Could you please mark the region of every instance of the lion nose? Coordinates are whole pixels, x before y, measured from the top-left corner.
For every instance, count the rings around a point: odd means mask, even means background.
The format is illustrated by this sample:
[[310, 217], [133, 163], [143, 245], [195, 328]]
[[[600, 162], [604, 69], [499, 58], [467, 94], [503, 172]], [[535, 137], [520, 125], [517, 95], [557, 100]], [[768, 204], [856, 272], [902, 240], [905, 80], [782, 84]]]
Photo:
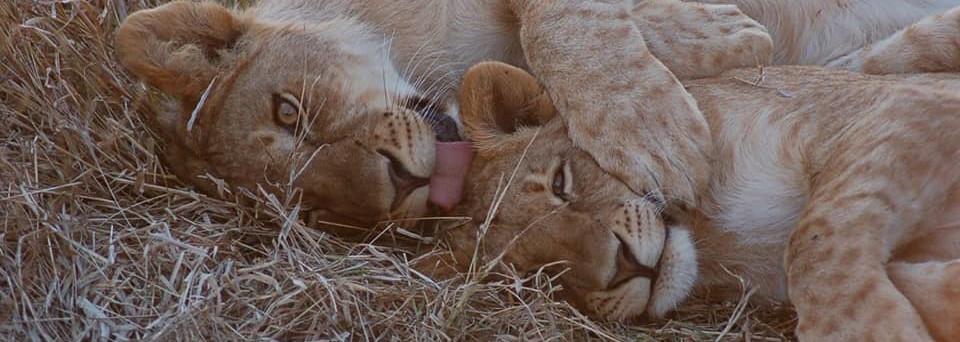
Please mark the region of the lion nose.
[[430, 178], [420, 177], [413, 174], [398, 160], [389, 153], [382, 150], [376, 151], [388, 159], [388, 167], [389, 177], [395, 191], [395, 196], [391, 208], [396, 209], [405, 197], [406, 198], [412, 191], [429, 184]]
[[436, 133], [435, 137], [437, 142], [452, 142], [461, 141], [456, 122], [447, 114], [448, 110], [445, 104], [436, 101], [432, 101], [420, 96], [414, 96], [403, 100], [403, 106], [417, 113], [430, 124]]
[[658, 265], [652, 267], [645, 265], [638, 261], [634, 254], [630, 249], [628, 244], [618, 235], [616, 235], [620, 243], [616, 258], [617, 271], [607, 287], [611, 289], [615, 288], [632, 279], [638, 277], [643, 277], [648, 278], [653, 282], [657, 274], [658, 270], [656, 269]]

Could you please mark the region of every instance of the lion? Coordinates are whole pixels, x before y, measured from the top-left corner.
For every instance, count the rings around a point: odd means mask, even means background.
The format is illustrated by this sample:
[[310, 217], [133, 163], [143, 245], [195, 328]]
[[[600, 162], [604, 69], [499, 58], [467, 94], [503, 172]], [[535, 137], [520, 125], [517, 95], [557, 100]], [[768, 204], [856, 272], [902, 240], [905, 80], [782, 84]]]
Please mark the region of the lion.
[[[421, 259], [418, 267], [436, 277], [448, 277], [450, 271], [466, 272], [477, 265], [495, 265], [494, 272], [559, 272], [560, 297], [595, 318], [619, 321], [665, 316], [694, 291], [724, 292], [745, 282], [763, 297], [791, 301], [800, 316], [796, 333], [801, 341], [957, 341], [960, 331], [960, 190], [960, 74], [876, 76], [815, 67], [771, 67], [728, 71], [717, 77], [684, 82], [706, 117], [716, 151], [710, 157], [712, 180], [696, 202], [674, 202], [652, 182], [638, 192], [627, 181], [605, 169], [571, 137], [570, 118], [558, 111], [546, 88], [526, 71], [500, 63], [486, 62], [469, 70], [460, 93], [460, 113], [467, 135], [478, 151], [466, 179], [465, 199], [453, 212], [471, 219], [468, 223], [446, 229], [444, 239], [453, 253]], [[589, 119], [599, 124], [615, 119], [620, 129], [604, 131], [610, 141], [630, 141], [632, 123], [598, 111]]]
[[[449, 208], [462, 198], [462, 173], [471, 153], [460, 141], [456, 90], [468, 66], [484, 60], [501, 61], [527, 70], [547, 85], [560, 111], [582, 118], [595, 111], [615, 113], [652, 128], [635, 132], [637, 145], [622, 148], [635, 156], [626, 163], [606, 157], [614, 142], [595, 138], [599, 127], [592, 122], [570, 123], [578, 145], [593, 156], [604, 169], [630, 182], [634, 190], [651, 181], [672, 200], [691, 201], [709, 181], [705, 156], [713, 150], [702, 115], [677, 78], [706, 77], [732, 68], [768, 64], [773, 55], [773, 40], [764, 27], [733, 6], [652, 0], [638, 2], [501, 0], [438, 1], [263, 0], [244, 11], [231, 10], [214, 3], [173, 2], [129, 15], [119, 28], [116, 38], [117, 58], [127, 70], [166, 98], [148, 118], [164, 145], [164, 164], [183, 181], [213, 196], [223, 192], [222, 183], [255, 193], [293, 192], [307, 215], [308, 224], [359, 232], [381, 221], [422, 216], [432, 208]], [[897, 48], [872, 48], [870, 53], [852, 53], [842, 66], [879, 73], [904, 71], [898, 66], [870, 62], [895, 50], [901, 57], [916, 49], [894, 33], [924, 32], [938, 40], [955, 28], [939, 17], [907, 25], [946, 9], [941, 0], [881, 11], [825, 12], [855, 23], [897, 17], [882, 28], [868, 25], [869, 38]], [[761, 5], [757, 17], [775, 29], [780, 51], [805, 50], [808, 45], [836, 46], [837, 38], [791, 42], [789, 32]], [[918, 59], [947, 70], [957, 66], [936, 63], [944, 49], [918, 51]], [[784, 7], [776, 12], [786, 16], [809, 5], [796, 1], [764, 1]], [[852, 43], [863, 49], [872, 41], [860, 39]], [[747, 1], [740, 1], [749, 11], [758, 8]], [[834, 27], [812, 27], [829, 34]]]
[[[555, 86], [556, 94], [587, 107], [568, 109], [573, 112], [598, 107], [656, 120], [670, 114], [670, 122], [663, 132], [649, 132], [648, 139], [661, 140], [667, 131], [692, 131], [704, 124], [696, 106], [674, 75], [648, 51], [627, 7], [614, 4], [574, 0], [544, 2], [529, 0], [450, 2], [264, 0], [240, 13], [211, 2], [174, 2], [130, 15], [117, 30], [116, 45], [119, 62], [132, 74], [170, 98], [151, 119], [165, 145], [165, 164], [182, 180], [210, 194], [218, 195], [220, 178], [232, 187], [258, 192], [295, 191], [311, 222], [347, 235], [354, 226], [362, 231], [381, 221], [423, 216], [431, 205], [447, 208], [459, 200], [460, 185], [449, 181], [463, 178], [446, 175], [470, 150], [454, 143], [460, 139], [456, 119], [455, 89], [467, 66], [483, 60], [498, 60], [526, 67]], [[668, 181], [678, 197], [688, 197], [705, 179], [696, 171], [708, 169], [698, 151], [709, 150], [706, 137], [690, 136], [686, 139], [674, 139], [646, 159], [665, 158], [674, 162], [656, 173]], [[755, 22], [741, 15], [717, 21], [732, 45], [770, 46], [768, 34]], [[635, 103], [651, 86], [663, 92], [663, 103]], [[612, 69], [649, 83], [637, 84], [604, 78]], [[639, 159], [635, 165], [617, 165], [633, 169], [646, 162]], [[739, 50], [741, 56], [763, 53]], [[589, 60], [590, 69], [578, 65]]]

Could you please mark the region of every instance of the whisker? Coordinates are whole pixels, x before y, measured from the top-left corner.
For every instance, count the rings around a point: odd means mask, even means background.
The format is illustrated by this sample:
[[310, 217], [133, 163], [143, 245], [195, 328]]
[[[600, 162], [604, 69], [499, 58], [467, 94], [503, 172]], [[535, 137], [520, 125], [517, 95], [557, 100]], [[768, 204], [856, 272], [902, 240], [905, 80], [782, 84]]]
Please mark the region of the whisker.
[[[383, 92], [384, 99], [384, 103], [387, 108], [391, 108], [390, 99], [386, 78], [386, 74], [387, 68], [381, 68], [381, 77]], [[383, 45], [387, 47], [384, 48], [385, 59], [390, 61], [390, 50], [392, 47], [392, 39], [386, 36], [383, 37], [384, 40]]]

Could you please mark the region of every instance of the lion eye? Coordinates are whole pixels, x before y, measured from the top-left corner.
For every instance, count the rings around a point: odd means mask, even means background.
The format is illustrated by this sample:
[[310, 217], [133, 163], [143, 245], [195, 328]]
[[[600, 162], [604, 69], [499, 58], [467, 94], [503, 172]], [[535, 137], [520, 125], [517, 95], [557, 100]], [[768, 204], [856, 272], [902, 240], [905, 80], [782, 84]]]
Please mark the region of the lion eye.
[[551, 188], [554, 195], [564, 201], [569, 201], [570, 193], [572, 190], [572, 186], [570, 177], [571, 175], [571, 171], [569, 165], [565, 163], [561, 163], [561, 165], [555, 169], [552, 181]]
[[274, 94], [274, 117], [276, 122], [280, 125], [288, 129], [293, 129], [299, 120], [300, 108], [299, 102], [293, 95], [283, 93], [285, 94]]
[[558, 168], [554, 174], [552, 186], [552, 190], [555, 195], [560, 196], [563, 194], [563, 190], [565, 183], [565, 178], [561, 168]]

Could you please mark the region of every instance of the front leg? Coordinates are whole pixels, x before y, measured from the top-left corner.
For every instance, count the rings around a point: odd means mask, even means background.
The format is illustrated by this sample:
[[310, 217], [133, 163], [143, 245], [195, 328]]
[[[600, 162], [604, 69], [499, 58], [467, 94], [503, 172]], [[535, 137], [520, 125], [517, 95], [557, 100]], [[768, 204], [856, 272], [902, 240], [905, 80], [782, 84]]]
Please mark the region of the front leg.
[[828, 66], [873, 74], [915, 73], [926, 72], [960, 72], [960, 6], [943, 13], [929, 17], [908, 27], [885, 39], [865, 47], [834, 61], [830, 62]]
[[887, 233], [894, 231], [890, 225], [900, 220], [884, 204], [887, 194], [874, 195], [856, 188], [856, 184], [851, 184], [850, 191], [811, 197], [807, 213], [791, 237], [786, 259], [789, 297], [796, 309], [799, 319], [796, 333], [800, 341], [811, 342], [831, 341], [922, 342], [933, 341], [921, 317], [910, 301], [894, 285], [887, 274], [885, 266], [890, 253]]
[[[943, 202], [956, 178], [954, 164], [956, 135], [947, 132], [942, 125], [956, 121], [931, 120], [938, 117], [948, 118], [959, 108], [934, 96], [923, 95], [913, 100], [903, 96], [863, 108], [866, 114], [849, 124], [832, 140], [811, 150], [811, 157], [819, 166], [813, 169], [807, 206], [790, 237], [785, 257], [789, 299], [795, 306], [798, 316], [797, 336], [801, 342], [856, 341], [892, 342], [932, 342], [931, 335], [915, 305], [922, 305], [927, 301], [920, 298], [914, 303], [895, 286], [888, 269], [894, 250], [912, 240], [916, 228], [929, 215], [949, 206]], [[926, 146], [925, 153], [917, 153], [911, 146]], [[938, 136], [938, 142], [930, 143], [929, 136]], [[904, 280], [902, 275], [893, 274], [894, 279]], [[902, 113], [922, 113], [926, 115], [906, 115]]]
[[697, 193], [706, 187], [712, 146], [706, 122], [691, 96], [669, 70], [651, 54], [633, 20], [627, 3], [618, 1], [548, 0], [510, 0], [509, 4], [521, 23], [520, 39], [529, 67], [545, 86], [567, 125], [568, 133], [575, 145], [590, 154], [603, 169], [617, 177], [638, 194], [661, 190], [672, 203], [693, 204]]

